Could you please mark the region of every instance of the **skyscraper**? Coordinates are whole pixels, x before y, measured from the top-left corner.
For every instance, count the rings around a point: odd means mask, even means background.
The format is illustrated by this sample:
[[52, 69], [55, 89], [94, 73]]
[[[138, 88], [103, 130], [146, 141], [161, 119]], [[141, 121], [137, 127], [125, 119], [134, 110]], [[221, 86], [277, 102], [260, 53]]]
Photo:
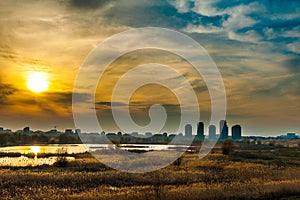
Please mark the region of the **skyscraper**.
[[228, 138], [228, 128], [227, 121], [225, 120], [221, 120], [220, 123], [220, 139], [223, 140]]
[[204, 138], [205, 137], [204, 134], [204, 123], [203, 122], [199, 122], [197, 128], [197, 137], [200, 138]]
[[216, 136], [216, 126], [214, 125], [210, 125], [208, 129], [209, 129], [209, 139], [212, 140], [216, 140], [217, 139]]
[[185, 127], [185, 136], [188, 137], [192, 137], [192, 126], [189, 124], [188, 123]]
[[232, 137], [235, 141], [236, 140], [242, 139], [242, 129], [240, 125], [236, 125], [232, 127]]

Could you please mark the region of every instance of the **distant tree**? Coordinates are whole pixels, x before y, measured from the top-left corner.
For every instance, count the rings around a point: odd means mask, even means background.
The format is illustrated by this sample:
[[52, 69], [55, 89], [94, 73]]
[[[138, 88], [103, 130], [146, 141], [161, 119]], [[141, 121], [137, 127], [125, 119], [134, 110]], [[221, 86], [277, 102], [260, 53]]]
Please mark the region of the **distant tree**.
[[272, 141], [271, 142], [270, 141], [268, 145], [271, 146], [275, 146], [275, 143], [276, 142]]
[[262, 144], [261, 140], [257, 140], [257, 144], [260, 145]]
[[39, 134], [37, 138], [39, 143], [43, 144], [48, 143], [49, 139], [50, 138], [43, 134], [40, 135]]
[[223, 141], [222, 146], [222, 151], [223, 155], [228, 155], [234, 151], [235, 145], [233, 140], [231, 139], [227, 139]]
[[246, 138], [242, 138], [244, 139], [242, 140], [244, 144], [250, 144], [250, 140]]
[[7, 134], [1, 134], [0, 137], [0, 145], [6, 145], [9, 139], [9, 135]]

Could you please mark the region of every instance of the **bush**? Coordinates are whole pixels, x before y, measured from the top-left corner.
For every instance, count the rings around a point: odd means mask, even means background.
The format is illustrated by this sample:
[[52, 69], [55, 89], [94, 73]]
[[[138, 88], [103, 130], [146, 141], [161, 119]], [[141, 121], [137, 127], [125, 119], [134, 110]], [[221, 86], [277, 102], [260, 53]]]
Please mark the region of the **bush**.
[[228, 155], [234, 151], [234, 149], [235, 145], [233, 140], [231, 139], [227, 139], [223, 141], [222, 146], [222, 151], [223, 155]]
[[66, 158], [67, 154], [67, 149], [63, 148], [62, 149], [58, 149], [57, 151], [57, 155], [56, 162], [55, 164], [59, 167], [66, 167], [68, 163], [67, 156]]
[[182, 157], [180, 157], [172, 163], [174, 164], [172, 165], [179, 166], [180, 166], [182, 162]]

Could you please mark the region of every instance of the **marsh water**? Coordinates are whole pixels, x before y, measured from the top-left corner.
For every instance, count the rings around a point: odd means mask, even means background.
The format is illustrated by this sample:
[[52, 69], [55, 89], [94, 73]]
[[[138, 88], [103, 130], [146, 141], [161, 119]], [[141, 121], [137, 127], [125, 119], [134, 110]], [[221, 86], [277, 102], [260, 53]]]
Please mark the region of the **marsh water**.
[[[60, 152], [62, 153], [75, 154], [95, 151], [104, 149], [113, 148], [117, 147], [113, 145], [101, 144], [58, 144], [56, 145], [29, 146], [18, 146], [0, 147], [0, 153], [4, 153], [5, 156], [0, 157], [0, 166], [36, 166], [45, 164], [49, 165], [53, 165], [57, 160], [57, 156], [45, 157], [39, 157], [38, 154], [56, 154]], [[149, 144], [124, 144], [119, 147], [120, 149], [127, 150], [152, 151], [160, 151], [181, 150], [185, 150], [188, 146], [180, 145], [171, 145]], [[8, 155], [14, 153], [18, 153], [23, 155], [17, 157], [13, 156], [13, 157]], [[66, 158], [70, 160], [75, 160], [75, 157], [69, 156]], [[29, 154], [34, 154], [36, 157], [25, 156]]]

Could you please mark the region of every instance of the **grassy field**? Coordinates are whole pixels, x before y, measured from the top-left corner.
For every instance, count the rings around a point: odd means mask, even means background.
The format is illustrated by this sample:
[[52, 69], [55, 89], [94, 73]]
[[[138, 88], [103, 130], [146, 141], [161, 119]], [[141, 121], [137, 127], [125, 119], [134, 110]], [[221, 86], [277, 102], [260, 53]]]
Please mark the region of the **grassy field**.
[[187, 199], [300, 199], [300, 152], [298, 148], [270, 147], [262, 144], [259, 148], [251, 146], [241, 146], [234, 151], [231, 155], [221, 155], [220, 148], [216, 148], [210, 155], [205, 158], [200, 160], [196, 153], [187, 153], [177, 162], [165, 168], [155, 172], [139, 174], [133, 174], [121, 172], [111, 169], [100, 163], [88, 154], [78, 155], [76, 161], [69, 162], [63, 167], [57, 165], [53, 166], [25, 167], [2, 167], [0, 170], [0, 199], [110, 199], [108, 200], [137, 199], [141, 200], [162, 199], [182, 200]]

